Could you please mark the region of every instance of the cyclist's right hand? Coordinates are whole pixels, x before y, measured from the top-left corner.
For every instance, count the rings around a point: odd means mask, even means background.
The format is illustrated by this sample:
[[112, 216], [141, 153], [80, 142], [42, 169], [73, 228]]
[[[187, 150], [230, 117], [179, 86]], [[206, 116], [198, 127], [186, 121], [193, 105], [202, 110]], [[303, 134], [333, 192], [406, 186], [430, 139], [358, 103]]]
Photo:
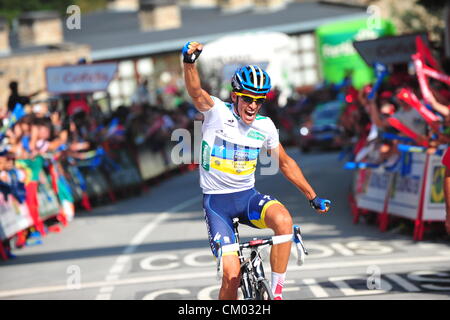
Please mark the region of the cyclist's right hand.
[[331, 201], [327, 199], [323, 199], [316, 196], [315, 198], [309, 201], [310, 204], [313, 209], [320, 213], [324, 213], [328, 212], [329, 209], [331, 204]]
[[197, 42], [193, 41], [190, 41], [186, 43], [182, 49], [183, 61], [183, 62], [193, 64], [197, 60], [203, 49], [203, 45]]

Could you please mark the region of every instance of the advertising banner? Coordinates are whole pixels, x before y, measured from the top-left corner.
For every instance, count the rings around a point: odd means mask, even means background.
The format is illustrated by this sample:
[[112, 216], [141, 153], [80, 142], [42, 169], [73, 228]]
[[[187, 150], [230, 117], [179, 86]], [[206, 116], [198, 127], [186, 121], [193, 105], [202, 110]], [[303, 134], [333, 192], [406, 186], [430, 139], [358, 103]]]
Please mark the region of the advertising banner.
[[83, 93], [101, 91], [106, 91], [110, 82], [116, 74], [117, 68], [117, 63], [99, 63], [97, 64], [75, 65], [52, 67], [48, 67], [46, 70], [47, 91], [51, 93]]
[[392, 192], [389, 199], [388, 213], [411, 219], [416, 219], [417, 215], [423, 176], [425, 163], [425, 154], [421, 153], [409, 153], [409, 164], [403, 164], [410, 166], [410, 171], [406, 176], [396, 172], [393, 181]]
[[140, 173], [141, 177], [145, 180], [153, 178], [165, 172], [167, 168], [166, 169], [166, 164], [164, 158], [161, 153], [153, 153], [150, 149], [145, 147], [146, 146], [141, 146], [138, 151], [138, 157]]
[[389, 186], [391, 173], [385, 172], [385, 170], [381, 168], [376, 169], [365, 169], [359, 171], [359, 177], [357, 183], [356, 203], [358, 208], [365, 209], [377, 212], [381, 212], [383, 211], [386, 194], [386, 190], [388, 190]]
[[39, 215], [43, 221], [47, 218], [58, 214], [60, 209], [60, 205], [57, 196], [53, 190], [48, 178], [46, 174], [41, 170], [40, 177], [40, 182], [38, 188], [39, 213]]
[[415, 33], [415, 34], [396, 36], [388, 36], [372, 40], [356, 41], [352, 43], [356, 50], [364, 60], [368, 66], [372, 66], [376, 62], [387, 65], [401, 63], [407, 63], [411, 61], [411, 55], [415, 54], [417, 50], [416, 47], [416, 36], [420, 36], [424, 42], [428, 44], [428, 40], [425, 33]]
[[28, 208], [25, 203], [20, 204], [10, 193], [5, 199], [4, 193], [0, 193], [0, 240], [6, 239], [11, 237], [18, 232], [27, 228], [33, 225], [33, 222], [29, 213]]
[[383, 36], [395, 34], [394, 26], [390, 21], [381, 19], [378, 27], [368, 25], [367, 18], [349, 21], [329, 24], [319, 27], [316, 31], [319, 49], [319, 55], [321, 60], [324, 80], [334, 83], [338, 83], [342, 81], [349, 72], [352, 76], [353, 85], [358, 89], [367, 84], [373, 82], [374, 76], [372, 66], [367, 65], [353, 46], [353, 41], [358, 41], [375, 39]]
[[[428, 163], [426, 160], [427, 155], [423, 153], [411, 152], [405, 157], [406, 161], [403, 165], [408, 167], [408, 172], [387, 172], [383, 169], [359, 169], [355, 176], [355, 182], [353, 190], [356, 200], [357, 208], [369, 210], [378, 213], [383, 213], [385, 208], [384, 206], [386, 198], [386, 210], [388, 214], [413, 220], [421, 224], [426, 221], [430, 222], [445, 221], [445, 199], [443, 185], [445, 170], [441, 162], [441, 156], [434, 155], [430, 155]], [[423, 207], [419, 208], [421, 202], [423, 198]], [[426, 180], [424, 185], [424, 177], [426, 174]]]
[[445, 221], [445, 198], [444, 194], [443, 183], [445, 175], [445, 167], [442, 165], [440, 156], [432, 155], [429, 163], [427, 177], [427, 181], [425, 193], [425, 198], [423, 218], [424, 221]]
[[114, 159], [118, 164], [118, 168], [109, 172], [110, 178], [113, 183], [114, 187], [118, 188], [118, 189], [126, 187], [139, 185], [142, 181], [141, 177], [138, 170], [134, 164], [132, 160], [125, 150], [113, 150], [115, 156]]

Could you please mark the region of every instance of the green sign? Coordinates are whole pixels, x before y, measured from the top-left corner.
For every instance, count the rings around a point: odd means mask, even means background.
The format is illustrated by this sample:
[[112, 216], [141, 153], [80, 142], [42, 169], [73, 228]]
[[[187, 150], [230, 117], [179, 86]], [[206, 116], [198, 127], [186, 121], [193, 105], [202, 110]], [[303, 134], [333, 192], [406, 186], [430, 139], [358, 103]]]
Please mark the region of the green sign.
[[202, 142], [201, 155], [201, 164], [203, 168], [207, 171], [209, 171], [210, 167], [210, 159], [211, 149], [207, 142], [203, 140]]
[[395, 35], [395, 30], [394, 26], [389, 20], [380, 19], [377, 27], [369, 26], [367, 19], [358, 19], [349, 21], [323, 25], [316, 30], [320, 57], [324, 79], [330, 82], [335, 83], [341, 82], [349, 72], [352, 77], [353, 85], [358, 89], [369, 83], [373, 82], [374, 75], [372, 66], [368, 66], [356, 51], [353, 46], [353, 41], [359, 41], [373, 39], [388, 35]]

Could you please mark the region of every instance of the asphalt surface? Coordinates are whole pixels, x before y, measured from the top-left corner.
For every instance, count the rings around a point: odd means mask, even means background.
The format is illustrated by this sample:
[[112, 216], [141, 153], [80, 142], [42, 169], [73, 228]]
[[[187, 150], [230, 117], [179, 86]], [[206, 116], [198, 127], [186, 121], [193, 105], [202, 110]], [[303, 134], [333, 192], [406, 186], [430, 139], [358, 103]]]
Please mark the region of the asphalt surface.
[[[60, 233], [51, 233], [43, 239], [43, 244], [14, 250], [16, 258], [5, 262], [0, 260], [0, 299], [62, 299], [87, 300], [216, 299], [220, 282], [216, 279], [215, 262], [209, 249], [201, 204], [201, 191], [198, 184], [198, 171], [183, 174], [152, 187], [143, 195], [96, 208], [92, 211], [77, 213], [75, 220]], [[303, 266], [297, 266], [295, 249], [291, 257], [283, 297], [287, 299], [379, 299], [383, 300], [402, 299], [450, 299], [450, 242], [446, 240], [414, 242], [411, 235], [392, 231], [382, 233], [375, 226], [363, 222], [353, 225], [347, 197], [352, 177], [350, 171], [344, 171], [336, 153], [318, 153], [303, 155], [295, 150], [288, 150], [292, 157], [297, 160], [306, 176], [319, 195], [332, 200], [332, 209], [327, 215], [319, 215], [309, 207], [305, 197], [280, 174], [273, 176], [257, 176], [256, 188], [261, 192], [273, 195], [289, 209], [296, 224], [301, 225], [304, 241], [310, 253]], [[240, 226], [241, 239], [271, 235], [270, 230], [259, 230]], [[266, 264], [266, 273], [270, 276], [270, 266]]]

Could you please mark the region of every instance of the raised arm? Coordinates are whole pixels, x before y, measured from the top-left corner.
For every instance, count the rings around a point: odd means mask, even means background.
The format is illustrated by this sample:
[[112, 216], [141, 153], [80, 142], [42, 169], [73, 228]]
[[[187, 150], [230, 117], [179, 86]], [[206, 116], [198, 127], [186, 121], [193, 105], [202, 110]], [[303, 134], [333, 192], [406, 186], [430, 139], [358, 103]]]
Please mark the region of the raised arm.
[[195, 62], [198, 57], [203, 49], [203, 45], [199, 43], [195, 42], [189, 42], [183, 47], [182, 54], [183, 54], [184, 76], [186, 88], [190, 97], [192, 98], [194, 105], [198, 111], [203, 112], [207, 111], [214, 106], [214, 102], [208, 92], [202, 89], [199, 74]]
[[433, 109], [441, 114], [445, 117], [448, 117], [450, 114], [450, 110], [448, 106], [442, 104], [437, 100], [433, 94], [431, 94], [429, 98], [428, 98]]
[[368, 103], [369, 111], [369, 115], [372, 122], [373, 123], [379, 128], [384, 128], [384, 129], [390, 125], [385, 121], [383, 121], [381, 117], [376, 104], [375, 99], [371, 99], [373, 100], [368, 100], [367, 105]]

